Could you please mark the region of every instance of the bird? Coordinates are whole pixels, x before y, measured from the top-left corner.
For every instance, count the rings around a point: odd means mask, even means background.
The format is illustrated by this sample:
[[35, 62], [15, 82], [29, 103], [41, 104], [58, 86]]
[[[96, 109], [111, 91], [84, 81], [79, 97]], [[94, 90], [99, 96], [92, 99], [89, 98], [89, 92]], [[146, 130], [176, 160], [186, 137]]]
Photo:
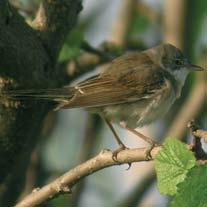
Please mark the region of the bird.
[[117, 124], [123, 128], [135, 134], [151, 144], [150, 150], [154, 147], [155, 141], [137, 131], [136, 128], [142, 127], [151, 123], [163, 116], [170, 108], [175, 101], [180, 95], [187, 76], [192, 71], [203, 71], [207, 69], [190, 63], [181, 50], [169, 43], [164, 43], [140, 52], [133, 51], [122, 55], [112, 60], [108, 66], [103, 71], [84, 80], [73, 86], [66, 86], [61, 88], [47, 89], [24, 89], [8, 90], [4, 92], [6, 96], [12, 99], [21, 100], [31, 98], [52, 101], [56, 103], [54, 110], [77, 108], [83, 108], [90, 112], [99, 114], [105, 121], [111, 130], [119, 146], [113, 153], [113, 159], [116, 159], [119, 152], [127, 148], [121, 140], [113, 127], [113, 123]]

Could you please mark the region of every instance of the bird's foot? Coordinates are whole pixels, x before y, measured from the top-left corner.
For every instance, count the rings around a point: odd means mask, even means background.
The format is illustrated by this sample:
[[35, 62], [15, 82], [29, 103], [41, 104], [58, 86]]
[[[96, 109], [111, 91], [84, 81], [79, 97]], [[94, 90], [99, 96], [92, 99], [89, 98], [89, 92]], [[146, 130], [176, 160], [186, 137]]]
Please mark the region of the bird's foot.
[[117, 157], [118, 153], [126, 149], [129, 149], [122, 143], [120, 143], [118, 148], [112, 152], [112, 159], [116, 162], [118, 162]]
[[[115, 162], [119, 162], [117, 158], [118, 153], [124, 150], [128, 149], [130, 148], [128, 148], [122, 143], [123, 144], [119, 144], [119, 148], [113, 151], [112, 154], [112, 158]], [[131, 168], [131, 164], [133, 163], [128, 163], [128, 168], [125, 170], [129, 170]]]
[[149, 160], [147, 161], [152, 160], [152, 156], [151, 151], [152, 153], [153, 148], [157, 146], [157, 143], [156, 142], [152, 142], [149, 147], [146, 151], [146, 160]]
[[125, 122], [120, 122], [120, 126], [125, 129], [129, 131], [145, 141], [146, 142], [150, 144], [151, 145], [155, 145], [156, 144], [154, 140], [154, 139], [151, 138], [144, 135], [138, 131], [134, 129], [128, 127]]

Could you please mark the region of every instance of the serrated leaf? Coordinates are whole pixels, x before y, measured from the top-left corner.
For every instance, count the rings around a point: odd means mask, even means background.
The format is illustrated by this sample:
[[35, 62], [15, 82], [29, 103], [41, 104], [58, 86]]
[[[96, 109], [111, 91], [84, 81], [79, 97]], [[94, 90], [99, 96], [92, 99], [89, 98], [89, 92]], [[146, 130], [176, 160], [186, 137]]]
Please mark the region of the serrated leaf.
[[177, 191], [177, 184], [181, 182], [185, 179], [186, 175], [191, 168], [195, 166], [195, 158], [192, 152], [188, 150], [186, 146], [183, 143], [176, 139], [168, 138], [164, 143], [160, 151], [156, 157], [155, 160], [155, 167], [157, 175], [158, 189], [162, 195], [163, 194], [174, 195]]
[[186, 178], [184, 182], [180, 183], [178, 186], [178, 191], [171, 203], [170, 206], [171, 207], [207, 207], [207, 183], [206, 179], [207, 173], [207, 166], [198, 166], [200, 167], [195, 167], [189, 171]]
[[61, 62], [68, 61], [68, 60], [73, 58], [79, 55], [80, 51], [80, 48], [82, 43], [84, 39], [83, 34], [82, 32], [76, 29], [72, 30], [66, 39], [65, 44], [63, 46], [59, 55], [59, 57], [58, 61]]

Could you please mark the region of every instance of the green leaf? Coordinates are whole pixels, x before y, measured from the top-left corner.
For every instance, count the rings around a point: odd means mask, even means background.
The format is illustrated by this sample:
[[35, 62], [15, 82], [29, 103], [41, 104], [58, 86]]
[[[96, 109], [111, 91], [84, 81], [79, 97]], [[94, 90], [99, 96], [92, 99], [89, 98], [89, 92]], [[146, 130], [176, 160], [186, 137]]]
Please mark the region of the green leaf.
[[170, 207], [207, 207], [207, 183], [206, 179], [207, 173], [207, 166], [198, 166], [200, 167], [195, 167], [192, 169], [190, 171], [187, 175], [187, 176], [184, 182], [180, 183], [178, 186], [178, 192], [175, 196], [170, 205]]
[[73, 58], [79, 55], [80, 51], [81, 45], [84, 39], [83, 34], [82, 32], [77, 29], [75, 29], [71, 31], [66, 39], [65, 44], [63, 46], [59, 55], [59, 60], [57, 61], [61, 62], [68, 61], [68, 60]]
[[169, 138], [164, 143], [160, 151], [156, 157], [155, 160], [155, 167], [157, 175], [158, 187], [159, 190], [161, 194], [163, 194], [174, 195], [177, 191], [177, 185], [185, 179], [186, 175], [191, 168], [195, 166], [195, 158], [192, 152], [188, 150], [184, 144], [178, 140], [177, 139]]

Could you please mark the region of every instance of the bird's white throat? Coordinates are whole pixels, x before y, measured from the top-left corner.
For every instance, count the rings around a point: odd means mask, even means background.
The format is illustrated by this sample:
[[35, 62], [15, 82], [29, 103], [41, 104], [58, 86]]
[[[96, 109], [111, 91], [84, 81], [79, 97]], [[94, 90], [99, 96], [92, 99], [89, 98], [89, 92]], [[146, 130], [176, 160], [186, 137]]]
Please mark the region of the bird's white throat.
[[185, 68], [181, 68], [180, 70], [175, 70], [172, 72], [175, 78], [179, 83], [181, 86], [181, 88], [184, 84], [187, 76], [189, 72], [189, 70]]
[[179, 69], [181, 70], [176, 70], [172, 71], [171, 69], [171, 73], [174, 77], [177, 82], [177, 83], [176, 86], [177, 84], [176, 98], [179, 98], [181, 94], [182, 88], [185, 82], [187, 76], [189, 72], [188, 69], [184, 68]]

